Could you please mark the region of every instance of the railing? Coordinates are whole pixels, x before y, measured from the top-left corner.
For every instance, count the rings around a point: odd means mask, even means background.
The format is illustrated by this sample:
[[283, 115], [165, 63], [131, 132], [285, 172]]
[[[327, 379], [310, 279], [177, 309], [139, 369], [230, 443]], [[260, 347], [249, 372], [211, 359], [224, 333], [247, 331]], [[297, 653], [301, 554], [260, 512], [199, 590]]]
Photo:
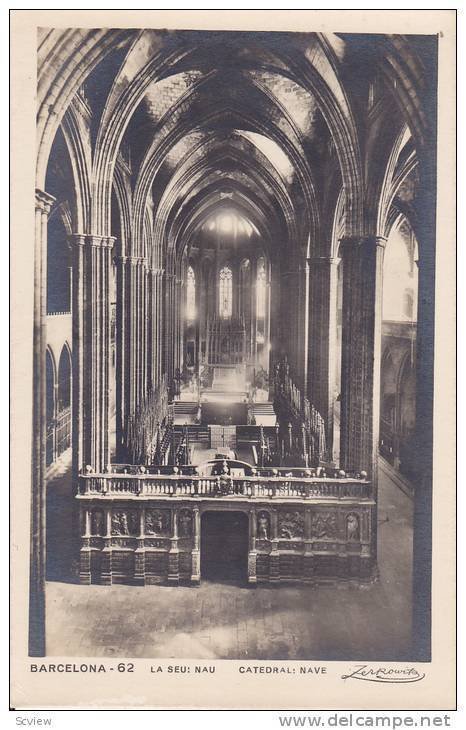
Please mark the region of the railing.
[[56, 424], [56, 447], [57, 457], [59, 457], [64, 451], [70, 447], [71, 443], [71, 408], [67, 407], [58, 414]]
[[[255, 467], [238, 460], [226, 460], [229, 465], [243, 465], [245, 470], [245, 476], [259, 478], [274, 478], [278, 477], [283, 479], [298, 478], [303, 481], [340, 480], [344, 478], [355, 481], [366, 480], [366, 472], [347, 472], [334, 468], [317, 467], [313, 468], [283, 466], [279, 467]], [[132, 475], [145, 476], [149, 475], [186, 476], [198, 476], [200, 467], [191, 464], [174, 467], [173, 465], [139, 465], [119, 463], [113, 463], [108, 465], [104, 475], [115, 475], [119, 476]], [[222, 468], [224, 459], [213, 459], [208, 464], [218, 463]]]
[[185, 498], [211, 497], [277, 499], [357, 499], [366, 500], [372, 497], [371, 483], [364, 477], [357, 479], [344, 477], [336, 478], [318, 477], [312, 478], [275, 476], [266, 478], [255, 475], [238, 477], [227, 475], [205, 477], [196, 475], [170, 474], [100, 474], [86, 473], [79, 477], [81, 496], [98, 496], [121, 497], [128, 496]]

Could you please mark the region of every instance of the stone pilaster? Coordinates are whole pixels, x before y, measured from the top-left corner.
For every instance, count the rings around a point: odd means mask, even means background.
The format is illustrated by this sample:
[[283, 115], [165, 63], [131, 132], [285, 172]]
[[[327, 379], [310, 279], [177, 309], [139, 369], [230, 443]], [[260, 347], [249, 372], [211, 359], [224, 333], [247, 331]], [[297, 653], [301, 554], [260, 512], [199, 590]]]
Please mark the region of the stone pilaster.
[[303, 579], [308, 580], [312, 579], [314, 572], [314, 560], [312, 546], [312, 537], [311, 533], [312, 525], [312, 513], [310, 509], [305, 509], [304, 518], [304, 545], [303, 568]]
[[141, 506], [139, 513], [139, 534], [137, 543], [137, 547], [135, 551], [135, 572], [134, 576], [135, 582], [140, 585], [145, 585], [145, 545], [144, 541], [145, 535], [145, 508]]
[[106, 533], [104, 539], [104, 546], [101, 555], [101, 584], [106, 585], [112, 585], [112, 511], [111, 507], [105, 507], [105, 521]]
[[89, 505], [87, 505], [82, 508], [81, 515], [81, 524], [84, 523], [84, 535], [82, 536], [80, 554], [80, 571], [79, 575], [81, 585], [91, 585], [91, 549], [90, 545], [91, 529], [91, 511]]
[[249, 513], [249, 541], [248, 564], [248, 584], [253, 585], [257, 585], [257, 563], [256, 540], [257, 529], [256, 516], [256, 509], [251, 509]]
[[179, 560], [178, 537], [178, 509], [174, 508], [171, 512], [172, 522], [172, 537], [170, 543], [170, 549], [168, 557], [168, 582], [171, 584], [178, 585], [180, 577], [179, 576]]
[[199, 508], [195, 507], [193, 510], [193, 542], [192, 557], [191, 580], [191, 584], [200, 584], [200, 531], [201, 527], [200, 520], [200, 513]]
[[45, 481], [46, 461], [46, 325], [47, 303], [47, 228], [48, 216], [55, 199], [44, 191], [36, 189], [35, 202], [34, 296], [33, 331], [33, 416], [31, 526], [30, 602], [29, 611], [29, 656], [44, 656], [46, 648], [45, 639], [45, 513], [46, 487]]
[[381, 312], [382, 306], [382, 273], [385, 239], [377, 236], [360, 238], [346, 238], [341, 241], [341, 254], [343, 265], [343, 303], [340, 450], [341, 467], [347, 470], [365, 470], [372, 480], [376, 479], [376, 469], [378, 445], [380, 385]]

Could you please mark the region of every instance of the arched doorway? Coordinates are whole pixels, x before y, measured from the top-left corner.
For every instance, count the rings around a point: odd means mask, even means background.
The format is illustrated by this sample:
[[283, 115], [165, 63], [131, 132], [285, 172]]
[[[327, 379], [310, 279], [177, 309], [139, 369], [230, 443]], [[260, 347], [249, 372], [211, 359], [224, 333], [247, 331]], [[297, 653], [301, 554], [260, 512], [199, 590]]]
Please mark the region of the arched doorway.
[[247, 514], [237, 511], [210, 511], [202, 513], [201, 524], [201, 578], [221, 583], [237, 583], [246, 584], [249, 540], [249, 522]]
[[380, 439], [380, 452], [393, 466], [407, 477], [414, 480], [416, 475], [413, 466], [413, 443], [416, 401], [416, 377], [415, 373], [416, 353], [418, 289], [418, 245], [413, 231], [407, 219], [401, 216], [393, 226], [388, 237], [384, 258], [383, 271], [382, 357], [381, 362]]

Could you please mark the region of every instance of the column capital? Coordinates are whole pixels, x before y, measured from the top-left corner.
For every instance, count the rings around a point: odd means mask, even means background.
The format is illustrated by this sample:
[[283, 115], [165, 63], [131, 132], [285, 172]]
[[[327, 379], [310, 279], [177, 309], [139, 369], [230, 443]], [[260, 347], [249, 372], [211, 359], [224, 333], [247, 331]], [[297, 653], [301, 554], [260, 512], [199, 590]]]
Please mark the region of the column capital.
[[86, 246], [98, 248], [113, 248], [116, 238], [112, 236], [103, 236], [92, 234], [74, 233], [69, 235], [69, 239], [72, 244], [80, 246]]
[[84, 246], [86, 242], [86, 236], [85, 234], [77, 233], [73, 233], [68, 236], [68, 239], [70, 248], [74, 247], [73, 246], [73, 245], [78, 246]]
[[322, 265], [326, 264], [330, 265], [337, 264], [338, 258], [328, 255], [322, 256], [318, 255], [314, 255], [306, 258], [306, 263], [310, 266]]
[[104, 236], [92, 234], [86, 237], [88, 244], [93, 247], [108, 248], [112, 248], [116, 240], [116, 238], [112, 236]]
[[46, 192], [36, 188], [35, 191], [35, 205], [36, 209], [41, 211], [47, 215], [49, 214], [54, 202], [56, 201], [56, 198]]
[[364, 247], [376, 248], [378, 247], [384, 249], [386, 244], [387, 238], [383, 236], [375, 235], [369, 235], [365, 236], [348, 236], [342, 237], [339, 241], [339, 250], [338, 252], [341, 258], [346, 254]]

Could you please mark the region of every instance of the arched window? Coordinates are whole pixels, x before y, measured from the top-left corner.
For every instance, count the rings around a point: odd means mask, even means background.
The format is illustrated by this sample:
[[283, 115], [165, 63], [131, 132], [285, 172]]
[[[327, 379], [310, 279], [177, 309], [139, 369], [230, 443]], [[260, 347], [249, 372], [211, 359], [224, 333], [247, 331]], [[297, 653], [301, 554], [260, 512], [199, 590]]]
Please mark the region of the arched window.
[[187, 270], [186, 295], [186, 312], [187, 320], [191, 321], [195, 319], [196, 315], [196, 281], [195, 274], [193, 269], [190, 265]]
[[55, 434], [54, 430], [55, 418], [55, 391], [56, 375], [55, 364], [50, 350], [47, 347], [46, 354], [46, 426], [47, 430], [46, 447], [46, 466], [50, 465], [55, 458], [54, 453]]
[[69, 407], [71, 403], [71, 366], [69, 350], [66, 345], [64, 345], [60, 356], [58, 374], [58, 399], [57, 408], [58, 412], [61, 412]]
[[228, 267], [223, 267], [220, 272], [219, 279], [219, 313], [222, 318], [226, 319], [231, 318], [232, 314], [232, 270]]
[[257, 275], [256, 289], [257, 303], [257, 318], [265, 318], [266, 312], [266, 274], [264, 261], [261, 258], [258, 262]]

